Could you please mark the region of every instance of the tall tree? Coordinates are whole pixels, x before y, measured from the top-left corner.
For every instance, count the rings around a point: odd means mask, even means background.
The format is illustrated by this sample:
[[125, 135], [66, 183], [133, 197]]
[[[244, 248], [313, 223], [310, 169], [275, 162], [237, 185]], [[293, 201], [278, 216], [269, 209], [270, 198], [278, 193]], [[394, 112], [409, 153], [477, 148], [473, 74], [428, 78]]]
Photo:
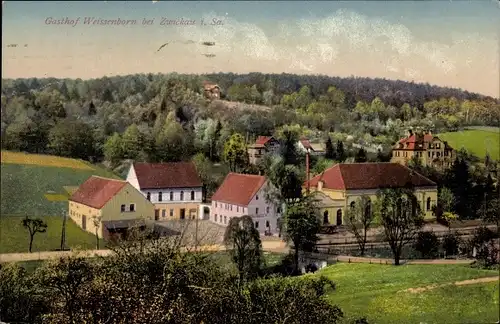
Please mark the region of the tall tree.
[[248, 155], [244, 138], [241, 134], [235, 133], [229, 139], [224, 146], [224, 151], [223, 155], [224, 161], [229, 165], [231, 172], [239, 172], [245, 168], [248, 164]]
[[232, 217], [224, 235], [224, 242], [234, 263], [236, 264], [238, 270], [240, 283], [242, 283], [246, 280], [254, 278], [258, 275], [262, 261], [262, 246], [258, 230], [254, 226], [251, 216]]
[[355, 202], [354, 206], [349, 209], [346, 214], [346, 225], [348, 230], [354, 235], [360, 250], [360, 255], [364, 256], [367, 239], [367, 234], [373, 223], [374, 217], [375, 214], [373, 210], [371, 201], [369, 196], [363, 196]]
[[472, 197], [473, 194], [471, 176], [468, 164], [464, 157], [458, 156], [453, 163], [451, 168], [447, 170], [446, 185], [452, 192], [455, 198], [454, 211], [463, 219], [468, 219], [473, 218], [474, 213], [471, 207]]
[[136, 124], [133, 124], [128, 127], [123, 134], [121, 139], [122, 149], [123, 155], [125, 159], [131, 159], [135, 160], [139, 155], [142, 150], [143, 146], [142, 134], [140, 132]]
[[285, 239], [293, 244], [294, 254], [295, 273], [299, 273], [299, 251], [311, 252], [319, 239], [318, 234], [320, 227], [319, 216], [319, 212], [312, 195], [300, 198], [300, 200], [288, 202], [285, 213]]
[[325, 158], [332, 160], [335, 160], [336, 158], [336, 152], [330, 136], [329, 135], [325, 143]]
[[51, 149], [54, 154], [61, 156], [73, 157], [87, 160], [94, 155], [94, 140], [93, 131], [89, 125], [80, 121], [61, 120], [49, 131], [49, 141], [48, 148]]
[[34, 238], [34, 236], [38, 233], [42, 233], [46, 232], [47, 228], [47, 224], [42, 219], [38, 218], [33, 219], [27, 216], [27, 217], [22, 220], [21, 222], [23, 227], [27, 229], [29, 233], [29, 251], [31, 254], [32, 250], [32, 246]]
[[412, 189], [401, 189], [382, 189], [377, 195], [377, 199], [376, 208], [380, 222], [384, 229], [384, 236], [390, 247], [393, 254], [395, 265], [399, 265], [403, 247], [412, 241], [416, 236], [422, 227], [424, 217], [417, 199]]
[[336, 149], [336, 153], [337, 159], [341, 162], [345, 162], [343, 161], [347, 158], [346, 157], [344, 146], [342, 141], [338, 140], [337, 142]]
[[104, 152], [105, 159], [113, 164], [115, 164], [120, 160], [122, 159], [124, 155], [123, 152], [121, 138], [120, 134], [119, 134], [115, 132], [112, 136], [108, 137], [108, 138], [105, 143], [103, 148]]
[[355, 156], [355, 162], [359, 162], [359, 163], [368, 161], [367, 160], [367, 158], [366, 151], [362, 148], [360, 148], [357, 152]]

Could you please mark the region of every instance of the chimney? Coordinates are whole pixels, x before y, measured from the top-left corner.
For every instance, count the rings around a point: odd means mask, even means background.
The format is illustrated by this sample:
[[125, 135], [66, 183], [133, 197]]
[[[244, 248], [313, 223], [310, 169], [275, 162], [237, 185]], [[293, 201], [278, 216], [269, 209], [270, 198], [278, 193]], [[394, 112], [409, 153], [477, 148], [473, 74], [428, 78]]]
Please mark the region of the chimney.
[[307, 149], [306, 152], [306, 179], [307, 183], [306, 186], [307, 194], [309, 194], [310, 190], [310, 172], [309, 167], [310, 169], [309, 162], [309, 149]]

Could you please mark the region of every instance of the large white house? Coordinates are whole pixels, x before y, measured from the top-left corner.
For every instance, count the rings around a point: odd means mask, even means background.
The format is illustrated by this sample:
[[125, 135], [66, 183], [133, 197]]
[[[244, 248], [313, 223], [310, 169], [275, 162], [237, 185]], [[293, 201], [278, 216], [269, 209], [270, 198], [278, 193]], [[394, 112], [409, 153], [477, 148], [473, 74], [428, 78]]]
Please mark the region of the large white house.
[[192, 219], [199, 216], [199, 211], [203, 196], [203, 186], [193, 162], [172, 162], [170, 163], [133, 163], [129, 170], [127, 177], [127, 182], [137, 189], [149, 200], [155, 205], [155, 220]]
[[228, 225], [231, 218], [247, 215], [252, 217], [256, 229], [262, 234], [268, 233], [274, 235], [279, 233], [279, 221], [281, 214], [281, 209], [277, 203], [266, 201], [266, 187], [270, 185], [264, 176], [234, 173], [229, 173], [212, 198], [211, 214], [210, 219], [214, 222], [223, 225]]

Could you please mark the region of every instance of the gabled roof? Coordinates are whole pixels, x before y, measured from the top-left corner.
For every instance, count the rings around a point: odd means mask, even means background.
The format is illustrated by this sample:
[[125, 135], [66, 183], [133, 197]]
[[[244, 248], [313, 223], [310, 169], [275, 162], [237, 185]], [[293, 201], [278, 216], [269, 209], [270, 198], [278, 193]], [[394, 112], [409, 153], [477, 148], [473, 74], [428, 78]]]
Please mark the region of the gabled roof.
[[371, 189], [394, 188], [401, 188], [406, 186], [411, 183], [415, 187], [435, 187], [437, 184], [407, 167], [397, 163], [344, 163], [337, 164], [311, 179], [309, 183], [311, 187], [317, 187], [318, 181], [323, 181], [323, 188], [337, 190], [354, 190]]
[[133, 167], [138, 180], [139, 186], [141, 190], [148, 189], [183, 188], [202, 187], [202, 183], [200, 179], [195, 166], [193, 162], [172, 162], [168, 163], [134, 163], [132, 167]]
[[274, 137], [270, 136], [258, 136], [257, 140], [256, 140], [255, 144], [259, 144], [264, 145]]
[[212, 197], [212, 201], [217, 201], [239, 205], [247, 206], [266, 181], [264, 176], [245, 174], [233, 173], [229, 173], [226, 177], [221, 185]]
[[69, 199], [71, 201], [82, 204], [93, 208], [100, 209], [118, 193], [128, 182], [120, 180], [99, 177], [97, 176], [91, 176], [73, 193]]

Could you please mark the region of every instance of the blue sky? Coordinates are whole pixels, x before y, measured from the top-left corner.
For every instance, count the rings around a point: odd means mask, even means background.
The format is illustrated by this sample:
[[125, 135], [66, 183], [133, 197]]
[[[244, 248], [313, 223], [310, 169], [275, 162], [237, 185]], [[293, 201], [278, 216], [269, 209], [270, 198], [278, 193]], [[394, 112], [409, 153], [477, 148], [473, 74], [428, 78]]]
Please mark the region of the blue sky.
[[[486, 1], [263, 1], [186, 1], [182, 2], [166, 1], [132, 1], [40, 2], [6, 1], [3, 5], [3, 25], [2, 36], [4, 77], [52, 76], [89, 78], [110, 75], [146, 72], [167, 72], [196, 73], [226, 71], [245, 73], [253, 71], [266, 72], [316, 73], [343, 76], [354, 75], [409, 80], [458, 87], [498, 97], [499, 87], [498, 46], [500, 19], [498, 2]], [[136, 19], [138, 23], [132, 26], [83, 26], [83, 17], [99, 17], [103, 19]], [[196, 26], [160, 26], [161, 17], [191, 19], [197, 22]], [[58, 19], [82, 19], [76, 26], [45, 24], [47, 17]], [[202, 17], [206, 21], [215, 18], [224, 22], [224, 26], [200, 26], [199, 22]], [[152, 26], [141, 26], [142, 18], [156, 19]], [[209, 47], [199, 44], [203, 40], [216, 42], [216, 46]], [[172, 43], [157, 54], [156, 49], [165, 42]], [[196, 43], [188, 46], [184, 43], [189, 40]], [[8, 44], [21, 44], [13, 48]]]

